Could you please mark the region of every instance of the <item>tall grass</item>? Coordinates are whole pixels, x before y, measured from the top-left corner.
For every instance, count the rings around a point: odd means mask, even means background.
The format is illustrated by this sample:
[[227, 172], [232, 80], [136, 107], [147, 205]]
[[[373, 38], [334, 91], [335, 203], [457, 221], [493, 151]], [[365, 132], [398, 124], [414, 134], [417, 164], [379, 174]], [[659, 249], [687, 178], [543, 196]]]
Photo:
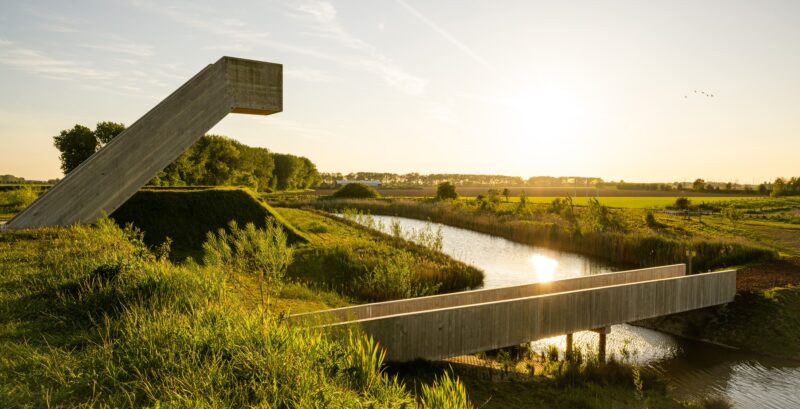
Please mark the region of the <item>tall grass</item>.
[[140, 232], [122, 229], [106, 219], [93, 226], [79, 226], [0, 233], [0, 365], [0, 407], [381, 407], [413, 407], [415, 399], [402, 384], [383, 373], [382, 353], [376, 344], [359, 334], [340, 334], [290, 325], [272, 314], [253, 315], [236, 303], [227, 281], [230, 273], [214, 267], [191, 264], [177, 266], [154, 256], [143, 242]]
[[694, 250], [696, 255], [693, 261], [695, 271], [702, 271], [774, 259], [778, 256], [773, 250], [722, 241], [693, 240], [683, 241], [653, 235], [629, 234], [618, 232], [584, 232], [556, 222], [526, 220], [510, 215], [482, 211], [457, 203], [425, 203], [413, 201], [337, 200], [319, 200], [305, 203], [318, 209], [335, 212], [348, 208], [375, 214], [405, 217], [431, 221], [472, 230], [505, 238], [517, 242], [577, 253], [604, 260], [622, 267], [648, 266], [686, 262], [686, 250]]

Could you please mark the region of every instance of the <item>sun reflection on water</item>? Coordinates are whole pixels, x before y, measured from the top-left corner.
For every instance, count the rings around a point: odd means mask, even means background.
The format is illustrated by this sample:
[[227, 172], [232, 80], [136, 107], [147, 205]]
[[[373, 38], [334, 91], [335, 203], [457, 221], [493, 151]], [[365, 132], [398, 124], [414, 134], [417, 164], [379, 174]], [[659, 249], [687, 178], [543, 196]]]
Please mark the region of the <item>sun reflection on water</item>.
[[535, 254], [529, 259], [534, 268], [534, 272], [536, 275], [538, 281], [543, 282], [548, 282], [554, 280], [556, 269], [558, 265], [558, 261], [552, 258], [539, 254]]

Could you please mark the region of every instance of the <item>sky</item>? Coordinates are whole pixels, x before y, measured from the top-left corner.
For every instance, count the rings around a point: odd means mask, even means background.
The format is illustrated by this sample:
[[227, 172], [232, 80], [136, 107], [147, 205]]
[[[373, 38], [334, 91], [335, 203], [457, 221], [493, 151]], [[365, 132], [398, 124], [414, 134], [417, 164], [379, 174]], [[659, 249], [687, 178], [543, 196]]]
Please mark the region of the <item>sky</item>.
[[135, 0], [18, 1], [0, 0], [0, 173], [35, 179], [62, 177], [52, 137], [77, 123], [89, 126], [107, 120], [130, 124], [206, 65], [225, 55], [281, 63], [284, 68], [284, 112], [269, 116], [230, 115], [211, 130], [250, 145], [309, 157], [325, 172], [470, 173], [520, 175], [578, 175], [630, 181], [690, 181], [696, 179], [750, 183], [800, 174], [800, 23], [800, 1], [535, 1], [415, 0], [187, 1]]

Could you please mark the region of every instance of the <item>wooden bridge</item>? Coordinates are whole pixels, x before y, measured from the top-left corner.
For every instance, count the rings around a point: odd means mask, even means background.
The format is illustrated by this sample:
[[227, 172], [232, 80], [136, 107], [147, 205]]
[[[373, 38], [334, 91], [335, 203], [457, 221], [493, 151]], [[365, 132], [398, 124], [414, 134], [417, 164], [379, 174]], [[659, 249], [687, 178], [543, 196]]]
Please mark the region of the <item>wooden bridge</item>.
[[593, 329], [600, 333], [600, 357], [604, 356], [605, 335], [612, 325], [718, 305], [732, 301], [736, 291], [736, 270], [687, 275], [684, 264], [675, 265], [595, 275], [562, 280], [409, 299], [348, 307], [291, 316], [292, 321], [320, 324], [333, 328], [359, 327], [379, 341], [386, 350], [388, 361], [405, 361], [424, 359], [433, 360], [518, 345], [539, 339]]

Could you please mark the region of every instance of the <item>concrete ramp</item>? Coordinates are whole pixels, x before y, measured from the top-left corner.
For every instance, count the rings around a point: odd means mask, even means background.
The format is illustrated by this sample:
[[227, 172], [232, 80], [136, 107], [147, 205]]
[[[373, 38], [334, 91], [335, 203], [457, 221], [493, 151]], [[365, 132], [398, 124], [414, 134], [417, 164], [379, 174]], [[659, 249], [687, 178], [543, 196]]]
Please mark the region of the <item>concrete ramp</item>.
[[83, 163], [9, 222], [6, 228], [23, 228], [64, 225], [94, 222], [104, 214], [110, 214], [168, 165], [229, 113], [268, 115], [282, 111], [282, 65], [228, 57], [223, 57], [217, 62], [206, 67]]
[[[441, 296], [449, 301], [438, 300], [444, 307], [436, 307], [429, 297], [394, 302], [402, 310], [411, 312], [392, 313], [388, 303], [380, 303], [373, 313], [370, 305], [351, 307], [352, 311], [333, 311], [293, 316], [293, 320], [318, 320], [331, 328], [359, 327], [379, 341], [386, 350], [388, 360], [401, 362], [422, 359], [434, 360], [517, 345], [542, 338], [607, 327], [632, 321], [677, 313], [732, 302], [736, 292], [736, 270], [684, 276], [679, 274], [684, 265], [666, 267], [605, 274], [551, 282], [546, 285], [537, 284]], [[372, 316], [329, 323], [347, 316]], [[494, 300], [482, 301], [483, 296]]]

